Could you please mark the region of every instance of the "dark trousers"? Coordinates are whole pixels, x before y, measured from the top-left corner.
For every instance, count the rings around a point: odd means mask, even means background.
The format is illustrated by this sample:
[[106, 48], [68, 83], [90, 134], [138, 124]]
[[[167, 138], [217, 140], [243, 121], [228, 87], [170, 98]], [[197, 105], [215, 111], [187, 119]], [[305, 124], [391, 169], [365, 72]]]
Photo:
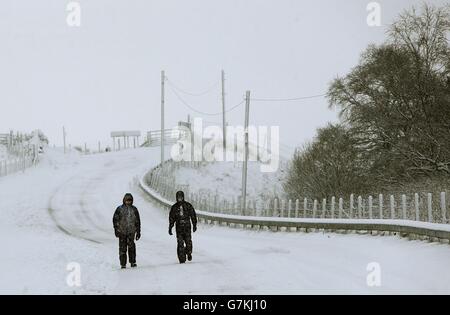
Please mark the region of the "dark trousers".
[[127, 234], [129, 235], [124, 235], [119, 237], [119, 257], [121, 266], [126, 266], [127, 260], [127, 250], [128, 252], [128, 257], [130, 264], [132, 264], [136, 263], [136, 248], [134, 240], [135, 236], [134, 234]]
[[190, 227], [189, 230], [185, 229], [181, 231], [177, 231], [177, 251], [178, 257], [180, 262], [185, 262], [186, 260], [186, 255], [191, 255], [193, 247], [191, 234]]

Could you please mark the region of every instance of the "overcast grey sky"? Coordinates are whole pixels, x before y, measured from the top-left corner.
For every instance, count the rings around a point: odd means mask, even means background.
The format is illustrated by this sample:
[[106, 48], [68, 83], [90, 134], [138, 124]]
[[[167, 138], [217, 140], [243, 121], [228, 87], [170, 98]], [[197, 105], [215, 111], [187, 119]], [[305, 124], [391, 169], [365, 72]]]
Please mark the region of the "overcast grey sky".
[[[42, 129], [56, 145], [62, 145], [61, 128], [65, 124], [68, 134], [68, 141], [73, 145], [85, 143], [94, 146], [98, 140], [110, 142], [109, 133], [113, 130], [136, 129], [144, 131], [160, 128], [160, 71], [164, 69], [169, 79], [186, 91], [200, 92], [220, 79], [220, 69], [226, 72], [227, 105], [232, 106], [241, 101], [245, 91], [250, 89], [254, 98], [285, 98], [320, 94], [326, 92], [329, 82], [338, 75], [345, 75], [358, 61], [360, 53], [371, 43], [379, 43], [385, 39], [386, 26], [405, 9], [424, 2], [407, 0], [380, 0], [382, 27], [369, 27], [366, 22], [368, 1], [358, 0], [275, 0], [168, 0], [160, 1], [138, 0], [81, 0], [81, 27], [69, 27], [66, 22], [66, 5], [71, 1], [57, 0], [1, 0], [0, 6], [0, 133], [10, 130], [30, 131], [36, 128]], [[336, 119], [336, 113], [328, 108], [327, 101], [322, 98], [286, 103], [251, 103], [249, 123], [260, 125], [280, 125], [281, 142], [293, 147], [313, 138], [316, 128]], [[188, 103], [205, 112], [220, 112], [220, 91], [218, 85], [213, 92], [202, 97], [193, 97], [180, 94]], [[190, 112], [167, 87], [166, 100], [166, 126], [173, 126]], [[230, 125], [243, 124], [244, 105], [227, 115]], [[221, 116], [211, 117], [204, 116], [205, 120], [221, 122]], [[448, 2], [435, 0], [426, 2], [438, 5]]]

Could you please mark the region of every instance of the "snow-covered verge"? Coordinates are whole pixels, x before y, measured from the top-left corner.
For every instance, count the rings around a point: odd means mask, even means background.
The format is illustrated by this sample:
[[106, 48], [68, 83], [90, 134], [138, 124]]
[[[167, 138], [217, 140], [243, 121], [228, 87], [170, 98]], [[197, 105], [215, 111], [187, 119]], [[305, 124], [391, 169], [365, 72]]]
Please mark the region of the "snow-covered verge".
[[[170, 162], [178, 165], [170, 169], [171, 174], [164, 174], [170, 177], [175, 186], [185, 187], [190, 193], [194, 193], [201, 197], [216, 196], [220, 196], [220, 199], [230, 201], [241, 196], [243, 163], [240, 159], [244, 156], [244, 147], [238, 145], [233, 148], [227, 147], [225, 155], [234, 157], [234, 161], [214, 161], [210, 162], [204, 161], [193, 163], [186, 162], [184, 163]], [[262, 165], [269, 166], [260, 161], [248, 160], [247, 173], [247, 193], [248, 199], [259, 202], [274, 198], [283, 196], [283, 183], [287, 172], [289, 160], [285, 155], [275, 154], [269, 154], [268, 148], [259, 148], [256, 144], [249, 142], [249, 156], [257, 157], [262, 151], [266, 153], [269, 160], [273, 167], [277, 166], [276, 170], [272, 172], [262, 172]]]
[[[197, 194], [201, 197], [216, 196], [220, 196], [220, 199], [230, 201], [237, 198], [241, 195], [242, 179], [242, 162], [203, 162], [192, 166], [188, 163], [184, 163], [177, 167], [171, 168], [171, 172], [168, 176], [173, 180], [174, 185], [184, 187], [191, 193]], [[285, 167], [286, 163], [282, 163], [278, 171], [266, 173], [261, 171], [261, 162], [248, 162], [247, 191], [249, 200], [264, 201], [283, 195], [283, 182], [286, 171]]]
[[[347, 293], [359, 294], [400, 293], [450, 293], [450, 275], [447, 271], [450, 254], [448, 245], [405, 240], [394, 237], [386, 237], [313, 233], [295, 233], [255, 231], [200, 224], [194, 236], [194, 261], [184, 265], [178, 264], [176, 256], [176, 238], [167, 234], [168, 219], [166, 211], [141, 191], [134, 179], [158, 164], [159, 150], [147, 148], [95, 155], [62, 154], [61, 150], [48, 149], [38, 167], [0, 179], [0, 235], [5, 245], [0, 262], [0, 293], [53, 294], [297, 294], [320, 293], [324, 294]], [[137, 244], [137, 269], [119, 270], [118, 245], [112, 229], [112, 216], [116, 206], [121, 202], [124, 192], [132, 192], [142, 220], [142, 238]], [[66, 268], [70, 262], [78, 262], [81, 268], [81, 287], [69, 287], [65, 281], [70, 273]], [[381, 269], [381, 287], [372, 287], [367, 284], [368, 264], [377, 262]]]

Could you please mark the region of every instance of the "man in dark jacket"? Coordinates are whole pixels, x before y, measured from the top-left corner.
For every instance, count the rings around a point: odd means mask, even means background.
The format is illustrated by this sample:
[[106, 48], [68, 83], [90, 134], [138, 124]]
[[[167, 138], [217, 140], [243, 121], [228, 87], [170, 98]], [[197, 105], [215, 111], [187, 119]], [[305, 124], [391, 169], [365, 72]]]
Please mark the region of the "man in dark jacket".
[[139, 240], [141, 236], [141, 226], [139, 213], [137, 208], [133, 204], [133, 197], [130, 193], [126, 193], [123, 199], [123, 204], [116, 209], [113, 218], [113, 224], [115, 232], [115, 236], [119, 239], [119, 256], [121, 267], [122, 269], [126, 268], [127, 258], [127, 249], [128, 251], [128, 256], [131, 267], [136, 267], [136, 248], [134, 240]]
[[190, 262], [192, 259], [192, 249], [193, 249], [191, 233], [191, 220], [192, 222], [192, 229], [195, 233], [197, 229], [197, 219], [195, 211], [192, 205], [184, 200], [184, 194], [181, 190], [176, 193], [176, 199], [177, 201], [171, 208], [169, 216], [169, 235], [173, 235], [172, 232], [172, 228], [176, 223], [177, 251], [178, 258], [180, 263], [185, 263], [187, 257]]

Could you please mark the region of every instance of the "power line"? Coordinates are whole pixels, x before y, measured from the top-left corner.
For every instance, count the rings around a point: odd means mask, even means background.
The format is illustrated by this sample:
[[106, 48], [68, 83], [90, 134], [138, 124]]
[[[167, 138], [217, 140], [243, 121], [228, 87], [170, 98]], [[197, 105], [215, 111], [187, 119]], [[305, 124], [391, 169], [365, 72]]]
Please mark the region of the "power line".
[[270, 102], [283, 102], [294, 101], [310, 99], [323, 97], [329, 95], [326, 93], [322, 94], [315, 95], [290, 98], [251, 98], [251, 101]]
[[[197, 113], [208, 116], [216, 116], [221, 115], [224, 113], [222, 112], [212, 113], [208, 113], [198, 110], [192, 106], [187, 103], [175, 90], [172, 86], [169, 86], [171, 90], [182, 104], [189, 108], [191, 110]], [[243, 104], [245, 100], [242, 100], [241, 102], [228, 109], [226, 112], [229, 112], [233, 110]]]
[[166, 77], [167, 82], [175, 89], [182, 93], [192, 96], [202, 96], [210, 92], [219, 85], [220, 80], [218, 80], [212, 85], [202, 92], [198, 93], [195, 93], [189, 92], [179, 87], [171, 81]]

